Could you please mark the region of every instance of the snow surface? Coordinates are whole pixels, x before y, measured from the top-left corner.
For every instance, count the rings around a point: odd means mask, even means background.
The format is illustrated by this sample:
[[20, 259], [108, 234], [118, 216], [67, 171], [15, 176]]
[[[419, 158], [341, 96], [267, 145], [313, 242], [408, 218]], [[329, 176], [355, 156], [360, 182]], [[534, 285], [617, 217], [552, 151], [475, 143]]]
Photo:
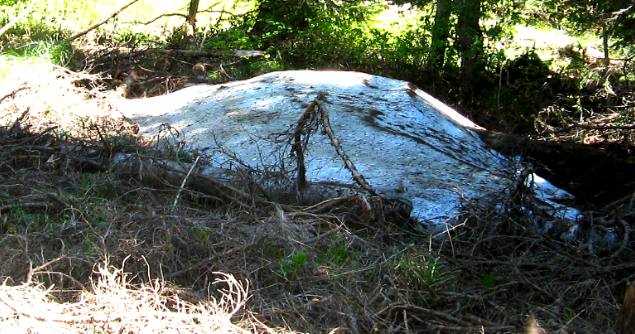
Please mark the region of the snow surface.
[[[203, 85], [193, 86], [168, 95], [146, 99], [121, 101], [120, 109], [124, 115], [140, 125], [141, 133], [156, 136], [165, 122], [181, 132], [185, 141], [211, 158], [210, 173], [236, 166], [236, 159], [256, 170], [291, 169], [296, 167], [289, 140], [284, 140], [294, 129], [305, 108], [321, 93], [327, 94], [323, 106], [329, 115], [331, 125], [344, 150], [371, 186], [383, 194], [408, 201], [414, 207], [410, 215], [433, 232], [445, 231], [460, 213], [466, 201], [490, 205], [492, 200], [508, 192], [516, 183], [518, 163], [487, 147], [475, 130], [481, 128], [451, 108], [418, 89], [411, 89], [407, 82], [361, 73], [337, 71], [286, 71], [266, 74], [249, 80], [219, 85]], [[310, 138], [306, 159], [308, 180], [312, 183], [330, 183], [356, 185], [326, 135], [317, 130]], [[236, 155], [230, 158], [219, 145], [226, 150]]]

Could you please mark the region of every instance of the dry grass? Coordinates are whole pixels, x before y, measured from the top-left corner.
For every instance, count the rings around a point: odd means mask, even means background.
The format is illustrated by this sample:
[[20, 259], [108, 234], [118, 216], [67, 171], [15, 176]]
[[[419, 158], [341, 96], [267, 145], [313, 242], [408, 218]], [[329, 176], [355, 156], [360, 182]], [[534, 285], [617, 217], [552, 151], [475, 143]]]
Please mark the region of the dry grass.
[[62, 291], [56, 291], [41, 284], [27, 283], [17, 286], [0, 285], [0, 325], [3, 332], [20, 333], [220, 333], [245, 333], [250, 328], [246, 322], [241, 326], [234, 324], [240, 322], [239, 315], [248, 297], [247, 289], [231, 275], [219, 273], [219, 277], [212, 287], [219, 290], [220, 298], [211, 297], [206, 301], [194, 304], [181, 299], [175, 290], [166, 286], [166, 282], [159, 279], [143, 284], [132, 284], [129, 274], [120, 269], [103, 264], [96, 268], [90, 289], [79, 292], [78, 300], [74, 302], [61, 302], [54, 296]]
[[[19, 122], [8, 121], [0, 132], [0, 276], [5, 281], [0, 291], [0, 331], [27, 332], [27, 327], [95, 332], [134, 333], [187, 330], [187, 324], [226, 331], [272, 332], [287, 331], [349, 333], [519, 333], [532, 314], [544, 329], [572, 333], [612, 333], [626, 283], [635, 279], [632, 242], [619, 254], [586, 251], [584, 245], [565, 243], [532, 233], [529, 227], [533, 218], [513, 210], [506, 213], [466, 211], [465, 223], [441, 241], [417, 233], [400, 217], [363, 218], [352, 199], [331, 202], [339, 204], [305, 207], [259, 201], [234, 200], [163, 183], [152, 186], [113, 174], [106, 163], [117, 152], [140, 153], [145, 156], [162, 154], [145, 145], [124, 123], [108, 122], [80, 123], [74, 127], [79, 137], [61, 136], [55, 131], [39, 131], [25, 119]], [[19, 116], [29, 104], [23, 96], [5, 98], [1, 106], [11, 105]], [[102, 263], [126, 264], [118, 270]], [[244, 194], [254, 193], [242, 183]], [[191, 327], [191, 332], [202, 332], [199, 327]], [[178, 206], [172, 207], [179, 192]]]
[[[106, 94], [100, 93], [99, 87], [89, 90], [78, 87], [81, 82], [95, 82], [98, 77], [90, 74], [72, 72], [60, 67], [46, 63], [33, 60], [33, 63], [3, 55], [0, 59], [0, 68], [4, 69], [0, 77], [0, 105], [3, 111], [1, 124], [10, 126], [15, 120], [21, 117], [21, 122], [39, 127], [33, 130], [40, 130], [52, 126], [58, 126], [63, 129], [69, 129], [76, 126], [79, 119], [89, 117], [117, 116], [110, 107], [106, 98]], [[27, 122], [28, 118], [32, 122]]]

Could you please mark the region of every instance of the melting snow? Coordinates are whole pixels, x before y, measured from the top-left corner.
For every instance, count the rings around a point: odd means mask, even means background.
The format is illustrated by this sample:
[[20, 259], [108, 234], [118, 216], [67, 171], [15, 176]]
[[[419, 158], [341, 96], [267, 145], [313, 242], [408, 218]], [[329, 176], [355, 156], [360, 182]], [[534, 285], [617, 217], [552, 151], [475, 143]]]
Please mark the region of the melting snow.
[[[407, 82], [355, 72], [329, 71], [288, 71], [271, 73], [248, 80], [220, 85], [198, 85], [161, 97], [122, 102], [120, 108], [125, 116], [138, 123], [145, 134], [156, 135], [165, 122], [180, 131], [192, 148], [203, 152], [211, 158], [210, 173], [227, 168], [233, 159], [221, 152], [219, 145], [234, 153], [236, 158], [255, 169], [262, 170], [286, 166], [287, 170], [295, 168], [295, 159], [291, 155], [290, 143], [281, 134], [291, 134], [305, 108], [321, 93], [327, 94], [323, 106], [329, 115], [331, 125], [344, 150], [370, 185], [381, 193], [410, 202], [413, 208], [411, 216], [434, 232], [445, 231], [448, 223], [453, 223], [467, 201], [489, 204], [516, 184], [518, 163], [488, 148], [475, 130], [481, 128], [451, 108], [418, 89], [411, 88]], [[327, 137], [318, 131], [311, 135], [306, 156], [308, 182], [315, 183], [355, 184]], [[546, 196], [561, 195], [560, 191], [535, 175], [532, 183]], [[565, 217], [572, 218], [578, 213], [565, 211]]]

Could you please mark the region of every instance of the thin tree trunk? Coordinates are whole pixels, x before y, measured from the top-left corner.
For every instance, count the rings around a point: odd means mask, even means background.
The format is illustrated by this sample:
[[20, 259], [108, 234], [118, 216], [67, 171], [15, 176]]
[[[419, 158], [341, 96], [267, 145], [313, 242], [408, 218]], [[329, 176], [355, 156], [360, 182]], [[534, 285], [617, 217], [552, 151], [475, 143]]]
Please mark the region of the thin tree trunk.
[[610, 64], [609, 43], [609, 39], [608, 28], [605, 23], [602, 27], [602, 35], [603, 45], [604, 59], [604, 63], [607, 68]]
[[187, 19], [187, 23], [189, 26], [188, 33], [188, 37], [193, 38], [195, 34], [196, 30], [196, 26], [197, 22], [196, 17], [198, 12], [199, 4], [199, 0], [191, 0], [190, 2]]
[[473, 98], [473, 89], [477, 75], [482, 72], [483, 38], [479, 22], [482, 14], [481, 9], [481, 4], [482, 0], [457, 0], [457, 5], [456, 7], [458, 15], [457, 30], [457, 39], [456, 46], [461, 56], [461, 68], [460, 68], [462, 101], [469, 103]]
[[432, 31], [432, 39], [430, 51], [427, 62], [429, 68], [440, 72], [444, 65], [445, 59], [445, 53], [448, 45], [448, 41], [450, 26], [450, 17], [452, 9], [452, 0], [437, 0], [434, 25]]

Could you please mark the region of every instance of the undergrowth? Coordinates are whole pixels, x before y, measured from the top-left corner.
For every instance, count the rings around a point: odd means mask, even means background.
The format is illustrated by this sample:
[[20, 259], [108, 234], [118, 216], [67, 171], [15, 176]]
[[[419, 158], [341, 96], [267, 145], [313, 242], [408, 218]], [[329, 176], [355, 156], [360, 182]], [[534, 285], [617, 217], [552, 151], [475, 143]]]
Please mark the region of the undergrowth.
[[[184, 172], [177, 173], [176, 181], [159, 178], [150, 183], [133, 174], [120, 173], [111, 161], [120, 154], [161, 159], [176, 159], [135, 134], [134, 127], [119, 119], [40, 126], [27, 109], [28, 92], [21, 91], [5, 96], [1, 106], [13, 110], [0, 130], [0, 278], [0, 326], [64, 327], [109, 333], [146, 331], [148, 322], [160, 318], [159, 329], [178, 325], [183, 332], [200, 332], [197, 326], [249, 332], [285, 331], [316, 332], [465, 332], [518, 333], [532, 315], [544, 329], [612, 333], [626, 283], [634, 279], [633, 249], [631, 241], [619, 254], [589, 252], [581, 245], [557, 241], [530, 231], [532, 217], [516, 209], [516, 214], [473, 210], [465, 216], [465, 224], [440, 240], [418, 233], [401, 219], [365, 218], [355, 210], [354, 200], [339, 199], [324, 209], [263, 201], [244, 183], [231, 184], [241, 189], [214, 193], [197, 190], [195, 183], [181, 188]], [[57, 72], [66, 88], [23, 82], [25, 89], [53, 89], [85, 99], [88, 92], [71, 84], [77, 78], [68, 72]], [[225, 280], [220, 289], [214, 283], [220, 278]], [[187, 167], [192, 159], [180, 160]]]

